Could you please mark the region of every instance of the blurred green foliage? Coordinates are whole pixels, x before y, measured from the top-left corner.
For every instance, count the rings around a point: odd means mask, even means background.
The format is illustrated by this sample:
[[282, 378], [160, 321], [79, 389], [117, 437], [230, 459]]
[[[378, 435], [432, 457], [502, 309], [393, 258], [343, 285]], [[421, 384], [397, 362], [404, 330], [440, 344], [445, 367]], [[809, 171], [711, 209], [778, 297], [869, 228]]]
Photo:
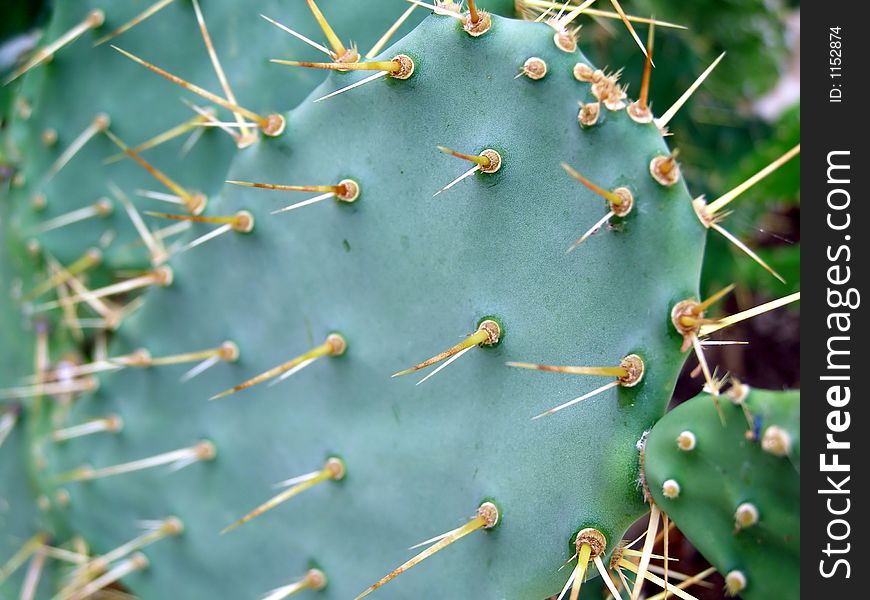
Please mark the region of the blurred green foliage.
[[[726, 224], [731, 232], [750, 244], [762, 258], [786, 279], [787, 285], [781, 284], [718, 235], [709, 235], [703, 284], [706, 290], [719, 289], [732, 282], [763, 296], [774, 297], [800, 290], [800, 244], [799, 233], [800, 159], [796, 158], [780, 168], [776, 175], [766, 178], [734, 202], [732, 215], [728, 217]], [[734, 166], [722, 189], [731, 189], [800, 142], [800, 106], [795, 106], [784, 114], [773, 126], [770, 138], [757, 144], [745, 157]]]

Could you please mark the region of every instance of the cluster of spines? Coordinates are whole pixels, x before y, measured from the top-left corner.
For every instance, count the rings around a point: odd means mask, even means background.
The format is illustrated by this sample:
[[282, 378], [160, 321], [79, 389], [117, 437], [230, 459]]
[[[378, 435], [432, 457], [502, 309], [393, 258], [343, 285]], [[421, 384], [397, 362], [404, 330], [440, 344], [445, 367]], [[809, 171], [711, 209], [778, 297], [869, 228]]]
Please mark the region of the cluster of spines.
[[[733, 476], [750, 481], [758, 477], [749, 475], [751, 468], [765, 468], [754, 464], [753, 455], [756, 448], [769, 455], [791, 463], [786, 471], [793, 475], [792, 467], [796, 458], [789, 426], [777, 420], [794, 418], [781, 416], [766, 419], [760, 414], [754, 414], [747, 401], [751, 392], [750, 387], [734, 378], [724, 394], [730, 402], [745, 418], [746, 423], [743, 435], [733, 436], [734, 429], [726, 430], [722, 410], [716, 405], [722, 427], [707, 423], [702, 419], [690, 420], [673, 439], [672, 446], [659, 441], [657, 447], [657, 481], [655, 489], [646, 471], [648, 458], [646, 434], [639, 442], [641, 461], [640, 484], [654, 511], [667, 517], [655, 503], [653, 496], [662, 498], [669, 504], [671, 512], [697, 510], [695, 506], [682, 498], [685, 491], [697, 491], [706, 484], [696, 480], [684, 469], [667, 468], [667, 453], [674, 449], [679, 453], [695, 458], [697, 467], [703, 472], [714, 466], [717, 476]], [[761, 506], [750, 492], [744, 491], [730, 509], [735, 539], [745, 535], [753, 536], [760, 529], [759, 535], [781, 536], [781, 542], [793, 543], [792, 532], [778, 532], [765, 516], [788, 509], [781, 506]], [[722, 571], [727, 596], [736, 596], [748, 591], [749, 575], [739, 564], [732, 564]], [[733, 452], [738, 465], [734, 472], [729, 472], [725, 464], [717, 463], [703, 452], [722, 451], [723, 446]], [[697, 416], [699, 410], [706, 410], [706, 398], [701, 396], [689, 401]], [[792, 411], [799, 400], [784, 396], [781, 400]], [[715, 509], [710, 513], [710, 507], [705, 507], [703, 522], [716, 517]], [[762, 538], [750, 537], [748, 544], [754, 548], [763, 544]], [[679, 425], [686, 417], [673, 415], [677, 419], [669, 419], [672, 424]], [[756, 409], [762, 413], [770, 410], [771, 403], [767, 408], [763, 404]], [[721, 545], [728, 546], [730, 541], [722, 538]], [[661, 435], [666, 435], [671, 430], [666, 427]], [[759, 392], [776, 396], [773, 392]], [[778, 478], [782, 476], [781, 472], [773, 476]]]

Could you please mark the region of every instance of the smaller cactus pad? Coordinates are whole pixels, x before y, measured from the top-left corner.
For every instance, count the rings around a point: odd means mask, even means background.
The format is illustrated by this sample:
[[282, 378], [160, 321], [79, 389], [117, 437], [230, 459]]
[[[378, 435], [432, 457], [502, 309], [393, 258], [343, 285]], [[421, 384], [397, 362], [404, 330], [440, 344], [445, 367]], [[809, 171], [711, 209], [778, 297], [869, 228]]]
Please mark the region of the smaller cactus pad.
[[799, 596], [799, 558], [800, 528], [798, 506], [794, 501], [799, 492], [800, 399], [798, 391], [780, 392], [753, 390], [737, 385], [728, 391], [731, 402], [722, 402], [723, 424], [711, 397], [703, 395], [686, 402], [667, 414], [650, 432], [644, 450], [644, 477], [652, 498], [699, 550], [725, 576], [727, 593], [747, 599], [794, 598]]

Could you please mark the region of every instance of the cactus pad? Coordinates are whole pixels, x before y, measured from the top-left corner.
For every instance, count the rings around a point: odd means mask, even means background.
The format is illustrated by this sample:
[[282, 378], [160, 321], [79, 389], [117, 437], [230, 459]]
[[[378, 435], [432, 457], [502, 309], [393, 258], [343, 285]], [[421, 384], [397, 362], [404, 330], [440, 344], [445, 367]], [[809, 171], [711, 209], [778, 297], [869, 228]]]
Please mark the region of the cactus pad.
[[[22, 417], [2, 459], [21, 461], [12, 481], [29, 480], [41, 507], [18, 524], [64, 543], [77, 534], [98, 558], [60, 582], [66, 600], [115, 575], [140, 598], [252, 598], [301, 591], [328, 600], [372, 592], [373, 597], [544, 598], [562, 590], [572, 552], [591, 561], [605, 559], [645, 508], [636, 443], [664, 413], [688, 349], [671, 320], [673, 306], [697, 295], [706, 234], [680, 172], [646, 100], [631, 102], [619, 77], [591, 66], [565, 23], [513, 21], [511, 0], [492, 1], [489, 14], [444, 1], [431, 17], [418, 7], [389, 47], [370, 59], [323, 54], [273, 28], [242, 3], [216, 0], [202, 3], [212, 40], [246, 118], [287, 125], [240, 145], [213, 129], [182, 159], [179, 140], [140, 152], [142, 159], [209, 202], [178, 241], [204, 243], [157, 257], [143, 230], [166, 226], [169, 218], [192, 220], [183, 207], [167, 207], [137, 189], [164, 191], [135, 155], [108, 163], [105, 158], [195, 115], [177, 97], [206, 103], [143, 67], [144, 60], [218, 94], [212, 102], [226, 105], [189, 2], [174, 2], [113, 41], [123, 52], [91, 44], [150, 4], [106, 10], [105, 21], [23, 78], [7, 140], [20, 172], [2, 203], [0, 343], [17, 349], [0, 361], [3, 399], [24, 385], [81, 386], [76, 393], [21, 394]], [[267, 1], [255, 8], [308, 37], [365, 51], [404, 9], [404, 2], [319, 1], [341, 40], [317, 28], [315, 3]], [[112, 307], [100, 333], [74, 331], [65, 301], [48, 294], [60, 276], [76, 301], [105, 316], [87, 289], [104, 291]], [[647, 445], [647, 478], [673, 479], [662, 508], [695, 492], [666, 466], [689, 455], [649, 462], [665, 429], [692, 403], [654, 428]], [[97, 0], [59, 3], [45, 36], [54, 39], [101, 5]], [[797, 462], [797, 435], [793, 421], [777, 421], [764, 446]], [[768, 522], [761, 495], [758, 514], [740, 497], [738, 544]], [[785, 414], [769, 396], [754, 391], [746, 406], [766, 420]], [[410, 544], [447, 532], [423, 545], [439, 552], [417, 566]], [[749, 591], [757, 588], [752, 562], [729, 561], [747, 577]], [[71, 160], [55, 170], [84, 130], [91, 134]], [[335, 59], [328, 77], [302, 66]], [[51, 228], [76, 210], [89, 217], [73, 225]], [[555, 370], [536, 363], [591, 365]], [[81, 280], [58, 269], [81, 267]], [[695, 454], [707, 448], [699, 429]]]
[[[170, 260], [176, 274], [170, 287], [148, 291], [145, 307], [122, 324], [110, 353], [123, 354], [143, 347], [156, 357], [234, 342], [242, 356], [180, 386], [178, 366], [131, 369], [104, 377], [100, 391], [72, 415], [119, 413], [127, 426], [120, 435], [90, 436], [50, 454], [43, 485], [85, 462], [99, 468], [209, 441], [218, 449], [214, 459], [170, 475], [157, 468], [93, 481], [63, 483], [73, 498], [64, 515], [97, 547], [106, 550], [133, 536], [136, 521], [176, 515], [185, 523], [185, 533], [147, 552], [151, 566], [128, 582], [143, 597], [167, 595], [252, 597], [318, 565], [330, 577], [323, 598], [349, 598], [408, 557], [408, 545], [463, 523], [486, 497], [503, 511], [498, 528], [471, 536], [390, 584], [393, 594], [407, 596], [438, 588], [447, 596], [543, 597], [560, 589], [567, 542], [582, 527], [596, 527], [614, 541], [644, 509], [636, 488], [636, 439], [664, 410], [683, 356], [667, 318], [673, 301], [695, 293], [705, 237], [682, 183], [664, 188], [649, 173], [650, 160], [669, 153], [655, 124], [632, 121], [625, 111], [602, 108], [599, 123], [585, 129], [577, 123], [578, 102], [594, 102], [593, 83], [577, 81], [573, 70], [583, 55], [558, 49], [550, 26], [492, 18], [492, 28], [474, 38], [452, 17], [433, 16], [375, 60], [406, 54], [416, 65], [411, 78], [377, 81], [323, 102], [306, 102], [286, 115], [288, 133], [240, 152], [229, 174], [232, 180], [286, 184], [329, 184], [351, 178], [361, 189], [355, 203], [331, 201], [273, 217], [270, 211], [305, 198], [293, 193], [229, 187], [208, 206], [212, 215], [251, 211], [257, 225], [249, 235], [229, 235]], [[644, 380], [600, 395], [541, 422], [528, 417], [595, 386], [591, 380], [508, 370], [504, 361], [530, 358], [618, 365], [630, 353], [645, 358]], [[477, 349], [421, 386], [388, 375], [454, 343], [490, 314], [503, 326], [499, 345]], [[341, 456], [347, 467], [346, 478], [325, 482], [222, 536], [220, 530], [274, 494], [273, 483], [320, 468], [328, 456]], [[210, 403], [206, 399], [317, 345], [334, 330], [349, 342], [343, 356], [325, 357], [273, 388], [264, 383]], [[563, 160], [606, 189], [625, 188], [634, 197], [634, 209], [566, 256], [567, 245], [606, 213], [608, 203], [563, 172]], [[436, 151], [439, 144], [474, 154], [493, 148], [504, 160], [498, 172], [477, 174], [435, 197], [431, 196], [467, 169], [464, 162]], [[514, 77], [532, 55], [546, 61], [549, 73], [541, 80]], [[314, 92], [312, 101], [363, 76], [337, 72]], [[207, 570], [233, 578], [197, 578]], [[112, 512], [92, 510], [111, 502]]]
[[[748, 599], [795, 598], [799, 596], [800, 571], [799, 562], [800, 528], [798, 507], [795, 502], [799, 492], [800, 436], [799, 419], [800, 401], [798, 392], [772, 392], [735, 386], [727, 394], [740, 402], [723, 404], [724, 426], [709, 396], [700, 396], [677, 407], [658, 422], [647, 437], [644, 453], [645, 481], [654, 500], [701, 552], [726, 578], [726, 592]], [[666, 493], [669, 480], [678, 483], [679, 493], [672, 496]]]

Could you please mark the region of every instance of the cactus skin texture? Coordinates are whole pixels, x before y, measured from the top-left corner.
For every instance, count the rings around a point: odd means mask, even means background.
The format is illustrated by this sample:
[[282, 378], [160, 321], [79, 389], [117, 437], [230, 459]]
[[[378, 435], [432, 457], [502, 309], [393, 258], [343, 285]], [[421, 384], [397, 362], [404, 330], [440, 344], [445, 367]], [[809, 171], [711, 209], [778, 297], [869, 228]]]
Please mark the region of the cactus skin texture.
[[[143, 269], [149, 267], [136, 234], [120, 205], [107, 217], [88, 220], [45, 233], [33, 232], [44, 221], [89, 205], [101, 197], [112, 197], [106, 183], [114, 182], [144, 210], [165, 210], [166, 204], [134, 197], [135, 189], [168, 191], [129, 159], [105, 165], [103, 161], [118, 150], [106, 137], [97, 134], [47, 183], [43, 178], [57, 159], [101, 111], [110, 116], [112, 129], [131, 147], [196, 115], [180, 101], [178, 87], [129, 67], [128, 61], [106, 45], [92, 47], [97, 39], [135, 16], [154, 2], [141, 0], [109, 3], [97, 0], [55, 3], [40, 44], [56, 39], [97, 8], [105, 11], [105, 24], [58, 51], [50, 63], [39, 66], [2, 91], [11, 97], [0, 157], [16, 166], [18, 176], [0, 189], [0, 355], [0, 388], [21, 384], [21, 376], [34, 372], [34, 324], [20, 309], [21, 295], [49, 276], [42, 252], [47, 251], [63, 265], [71, 264], [89, 247], [100, 247], [100, 237], [110, 231], [116, 235], [110, 246], [103, 248], [101, 266], [89, 271], [88, 285], [94, 288], [114, 281], [112, 273], [119, 268]], [[221, 62], [239, 102], [258, 111], [286, 110], [298, 104], [325, 76], [317, 71], [278, 70], [264, 59], [292, 54], [296, 58], [315, 60], [320, 54], [259, 18], [259, 11], [313, 38], [322, 34], [305, 3], [268, 0], [254, 6], [232, 1], [203, 1], [202, 9]], [[25, 405], [15, 427], [1, 448], [4, 462], [0, 502], [11, 511], [0, 520], [0, 566], [37, 530], [63, 529], [61, 515], [37, 510], [36, 499], [42, 491], [30, 489], [36, 449], [42, 445], [29, 443], [64, 423]], [[109, 42], [141, 54], [192, 81], [214, 91], [221, 91], [207, 54], [190, 0], [175, 0], [158, 13]], [[189, 134], [141, 154], [152, 164], [189, 189], [212, 195], [219, 191], [236, 148], [227, 135], [209, 129], [183, 159], [179, 150]], [[403, 0], [378, 0], [379, 11], [354, 0], [330, 0], [323, 9], [333, 26], [367, 50], [405, 7]], [[93, 337], [78, 343], [54, 320], [50, 329], [50, 357], [55, 361], [65, 357], [81, 361]], [[26, 565], [0, 585], [0, 598], [17, 597]], [[398, 33], [406, 32], [425, 14], [419, 9]], [[57, 141], [49, 145], [43, 142], [43, 132], [53, 131]], [[34, 198], [45, 196], [45, 207], [35, 211]], [[188, 99], [203, 107], [209, 103], [188, 93]], [[39, 597], [50, 586], [44, 574]], [[36, 240], [39, 250], [32, 254], [27, 248]], [[57, 563], [49, 559], [47, 570]]]
[[[238, 362], [217, 365], [183, 385], [178, 379], [190, 365], [132, 367], [99, 376], [99, 391], [80, 395], [69, 410], [55, 400], [25, 401], [22, 423], [28, 477], [49, 506], [37, 525], [61, 540], [75, 532], [102, 554], [140, 534], [139, 521], [179, 517], [185, 532], [145, 548], [149, 568], [123, 578], [124, 584], [141, 599], [255, 598], [318, 567], [330, 580], [317, 597], [349, 599], [414, 554], [407, 546], [464, 524], [488, 498], [501, 510], [498, 527], [470, 535], [373, 593], [385, 598], [542, 598], [558, 593], [565, 581], [570, 542], [579, 529], [596, 528], [608, 539], [607, 555], [646, 508], [639, 488], [636, 441], [663, 415], [685, 356], [669, 317], [675, 302], [696, 296], [706, 236], [682, 179], [665, 188], [650, 176], [650, 161], [670, 154], [659, 128], [603, 106], [595, 126], [579, 126], [577, 102], [595, 102], [591, 87], [572, 73], [585, 56], [556, 48], [551, 26], [492, 17], [492, 28], [472, 38], [453, 17], [431, 15], [374, 60], [386, 61], [401, 53], [415, 61], [408, 80], [382, 79], [321, 102], [311, 102], [369, 74], [335, 72], [286, 115], [287, 131], [240, 151], [213, 131], [181, 162], [177, 143], [142, 154], [178, 181], [209, 196], [206, 216], [251, 212], [256, 224], [249, 234], [230, 233], [170, 259], [173, 284], [144, 291], [144, 307], [124, 319], [107, 348], [111, 357], [146, 348], [154, 358], [235, 343], [241, 352]], [[4, 246], [14, 250], [2, 265], [4, 279], [25, 292], [47, 277], [43, 263], [24, 252], [28, 230], [47, 219], [93, 202], [112, 180], [128, 194], [158, 186], [131, 161], [102, 165], [115, 146], [99, 135], [45, 189], [37, 184], [63, 148], [101, 110], [112, 116], [111, 130], [132, 145], [163, 129], [189, 118], [177, 88], [111, 51], [81, 41], [23, 79], [21, 93], [33, 103], [33, 115], [11, 123], [25, 181], [2, 202]], [[295, 107], [321, 76], [265, 63], [271, 56], [323, 60], [299, 42], [284, 38], [238, 2], [203, 2], [207, 22], [240, 104], [264, 112]], [[189, 5], [177, 2], [116, 40], [116, 44], [218, 93]], [[113, 215], [39, 236], [43, 248], [67, 265], [100, 240], [107, 227], [118, 230], [89, 286], [108, 284], [118, 269], [148, 269], [148, 256], [119, 205]], [[607, 379], [538, 373], [505, 367], [507, 360], [614, 366], [631, 353], [644, 359], [644, 378], [634, 387], [616, 387], [539, 421], [530, 417], [598, 387]], [[488, 316], [503, 327], [498, 345], [474, 349], [419, 388], [413, 376], [392, 380], [389, 375], [458, 342]], [[200, 440], [213, 442], [217, 455], [172, 474], [163, 466], [84, 482], [64, 478], [85, 463], [98, 469], [190, 446]], [[274, 483], [321, 468], [334, 455], [346, 463], [346, 477], [322, 483], [223, 536], [219, 531], [274, 494]], [[275, 387], [265, 383], [210, 403], [207, 399], [318, 345], [330, 332], [340, 332], [349, 344], [342, 356], [322, 358]], [[221, 185], [225, 179], [283, 184], [334, 184], [348, 177], [362, 190], [355, 203], [329, 201], [281, 215], [269, 214], [308, 195]], [[350, 0], [320, 3], [342, 38], [375, 40], [399, 12], [374, 13], [369, 4]], [[567, 246], [607, 212], [606, 202], [560, 168], [563, 161], [606, 190], [628, 188], [634, 208], [565, 255]], [[435, 150], [439, 144], [472, 154], [494, 148], [504, 161], [497, 173], [477, 173], [433, 199], [432, 195], [467, 169], [469, 164]], [[45, 437], [51, 430], [112, 413], [122, 417], [125, 429], [52, 444]], [[10, 386], [32, 371], [33, 333], [9, 334], [19, 364], [0, 367]], [[255, 8], [320, 40], [302, 2]], [[83, 363], [93, 359], [89, 343], [73, 345], [52, 310], [50, 357], [55, 362], [74, 349]], [[97, 3], [61, 3], [50, 32], [62, 32]], [[545, 60], [548, 74], [540, 80], [515, 76], [530, 56]], [[5, 293], [0, 314], [13, 332], [32, 326], [9, 308]], [[59, 147], [38, 146], [44, 127], [57, 128]], [[45, 212], [33, 212], [29, 200], [41, 190], [49, 198]], [[109, 15], [103, 33], [136, 13]], [[135, 197], [139, 210], [165, 207]], [[210, 230], [196, 223], [186, 241]]]
[[[0, 402], [0, 569], [30, 539], [38, 532], [53, 529], [53, 525], [37, 505], [39, 492], [32, 484], [29, 468], [31, 464], [29, 452], [32, 447], [31, 440], [25, 429], [30, 422], [31, 407], [12, 402]], [[0, 346], [3, 350], [0, 362], [0, 383], [13, 382], [32, 368], [31, 363], [33, 332], [24, 329], [18, 306], [5, 296], [0, 302]], [[14, 276], [13, 266], [20, 260], [22, 265], [29, 263], [24, 255], [23, 248], [3, 247], [0, 263], [0, 289], [5, 295]], [[17, 599], [25, 576], [26, 564], [0, 582], [0, 600]], [[43, 584], [49, 586], [54, 567], [49, 560]], [[8, 423], [14, 414], [15, 424], [3, 435], [3, 425]]]
[[[467, 35], [453, 18], [433, 16], [381, 56], [404, 53], [416, 60], [416, 72], [408, 81], [380, 81], [317, 104], [306, 102], [287, 115], [288, 133], [240, 152], [228, 179], [283, 183], [329, 183], [353, 177], [363, 189], [356, 204], [327, 203], [272, 217], [269, 211], [302, 198], [276, 192], [229, 187], [209, 205], [212, 215], [250, 209], [258, 224], [250, 235], [229, 235], [177, 257], [173, 286], [147, 293], [146, 306], [122, 324], [110, 353], [114, 356], [143, 346], [157, 357], [234, 340], [242, 358], [179, 386], [180, 368], [129, 369], [103, 378], [100, 392], [74, 408], [72, 422], [94, 414], [120, 413], [127, 425], [122, 435], [91, 436], [48, 450], [42, 485], [85, 462], [98, 467], [165, 452], [207, 438], [217, 446], [217, 459], [168, 476], [161, 468], [64, 486], [73, 498], [64, 515], [95, 548], [112, 548], [133, 536], [137, 519], [177, 515], [185, 522], [185, 535], [150, 548], [150, 568], [125, 580], [141, 597], [252, 597], [299, 575], [314, 561], [331, 577], [323, 598], [350, 598], [407, 558], [409, 544], [461, 525], [484, 498], [493, 498], [504, 514], [495, 530], [470, 536], [377, 592], [388, 598], [413, 596], [543, 598], [560, 590], [567, 545], [578, 528], [597, 527], [614, 543], [645, 509], [638, 489], [635, 441], [663, 413], [683, 358], [668, 315], [675, 300], [695, 295], [705, 239], [683, 184], [663, 188], [649, 176], [649, 160], [668, 151], [655, 125], [634, 123], [624, 111], [602, 111], [602, 123], [585, 130], [577, 124], [577, 101], [591, 101], [590, 84], [576, 81], [571, 71], [582, 55], [557, 49], [550, 26], [493, 18], [492, 30], [477, 39]], [[610, 391], [545, 420], [530, 422], [529, 417], [600, 385], [593, 380], [507, 369], [506, 360], [540, 359], [560, 363], [615, 364], [632, 352], [646, 358], [646, 374], [638, 386]], [[488, 314], [504, 324], [504, 339], [496, 348], [475, 350], [422, 386], [388, 375], [452, 344]], [[273, 494], [273, 483], [319, 467], [330, 454], [345, 459], [347, 479], [322, 485], [223, 536], [218, 531]], [[340, 331], [350, 343], [345, 356], [323, 359], [274, 388], [265, 384], [210, 403], [205, 399], [318, 344], [329, 331]], [[604, 201], [563, 172], [564, 160], [607, 189], [627, 185], [636, 197], [636, 208], [616, 229], [605, 229], [568, 256], [566, 246], [606, 212]], [[468, 167], [436, 150], [438, 143], [473, 153], [492, 146], [505, 158], [499, 173], [474, 176], [434, 199], [431, 195]], [[513, 78], [530, 55], [544, 58], [551, 72], [541, 81]], [[363, 75], [334, 73], [310, 98], [317, 98]], [[199, 577], [208, 571], [233, 577]]]
[[[24, 459], [28, 443], [22, 428], [16, 427], [11, 430], [0, 448], [0, 569], [36, 532], [45, 530], [44, 515], [38, 510], [36, 494], [28, 483], [27, 463]], [[3, 600], [17, 598], [25, 577], [26, 565], [7, 577], [6, 582], [0, 583], [0, 596]], [[0, 407], [0, 420], [4, 417], [9, 407]]]
[[[142, 258], [129, 244], [139, 240], [122, 207], [116, 203], [113, 214], [35, 236], [32, 231], [45, 220], [88, 205], [102, 197], [112, 198], [106, 183], [113, 182], [132, 198], [137, 189], [169, 192], [130, 159], [104, 165], [103, 160], [119, 150], [102, 134], [90, 140], [58, 174], [46, 182], [43, 178], [63, 151], [101, 112], [110, 116], [111, 130], [132, 147], [197, 115], [179, 99], [183, 96], [199, 106], [209, 106], [206, 100], [182, 91], [172, 83], [131, 68], [128, 60], [110, 48], [112, 43], [213, 92], [223, 94], [210, 61], [189, 0], [176, 0], [153, 16], [102, 45], [93, 48], [93, 42], [133, 18], [153, 2], [123, 2], [110, 4], [96, 0], [57, 3], [44, 35], [47, 44], [78, 23], [92, 10], [103, 9], [105, 24], [57, 52], [51, 63], [37, 67], [21, 79], [17, 101], [29, 107], [26, 120], [17, 111], [11, 116], [8, 136], [15, 148], [22, 185], [11, 187], [8, 230], [29, 239], [34, 237], [64, 265], [80, 257], [84, 244], [96, 246], [107, 229], [118, 234], [103, 258], [106, 268], [135, 268]], [[254, 6], [241, 2], [201, 2], [203, 14], [222, 66], [240, 105], [265, 115], [294, 107], [325, 77], [318, 71], [282, 69], [268, 62], [268, 58], [324, 59], [323, 55], [258, 17], [260, 12], [316, 40], [323, 37], [304, 0], [267, 0]], [[143, 157], [184, 187], [210, 197], [218, 193], [236, 148], [229, 136], [210, 128], [182, 160], [180, 150], [189, 133], [163, 146], [142, 152]], [[347, 44], [352, 38], [365, 53], [408, 5], [401, 0], [379, 0], [377, 9], [355, 0], [330, 0], [322, 9]], [[138, 199], [140, 210], [162, 210], [176, 208], [159, 201]], [[56, 131], [57, 142], [47, 147], [41, 138], [46, 129]], [[426, 11], [418, 10], [398, 33], [406, 32]], [[34, 198], [45, 197], [43, 210], [33, 210]], [[233, 120], [225, 111], [222, 120]]]
[[[795, 501], [799, 493], [800, 442], [800, 400], [798, 391], [776, 392], [752, 389], [743, 401], [754, 426], [749, 430], [742, 406], [725, 401], [722, 406], [726, 423], [724, 427], [709, 396], [699, 396], [670, 411], [655, 425], [647, 438], [644, 453], [644, 478], [656, 503], [728, 581], [728, 573], [742, 572], [746, 581], [745, 590], [732, 590], [747, 600], [798, 597], [800, 579], [799, 554], [800, 536], [799, 508]], [[695, 440], [694, 449], [682, 450], [677, 441], [683, 432], [692, 432]], [[663, 486], [670, 479], [679, 484], [679, 496], [670, 499], [663, 494]], [[783, 440], [788, 440], [789, 451], [783, 455]], [[754, 431], [755, 440], [747, 436]]]

